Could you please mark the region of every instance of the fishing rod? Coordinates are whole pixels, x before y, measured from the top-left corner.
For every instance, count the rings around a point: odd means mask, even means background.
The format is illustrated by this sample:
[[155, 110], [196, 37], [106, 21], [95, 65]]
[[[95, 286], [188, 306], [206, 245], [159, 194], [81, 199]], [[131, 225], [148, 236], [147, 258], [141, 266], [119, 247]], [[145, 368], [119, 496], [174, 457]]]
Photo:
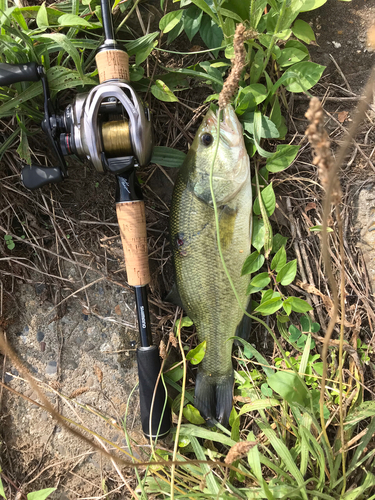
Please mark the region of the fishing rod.
[[101, 7], [104, 35], [104, 42], [99, 48], [95, 57], [100, 83], [89, 92], [76, 95], [74, 101], [60, 114], [56, 112], [51, 99], [44, 67], [33, 62], [16, 65], [0, 63], [0, 87], [23, 81], [42, 81], [44, 97], [44, 117], [41, 125], [58, 160], [58, 165], [54, 167], [44, 167], [40, 165], [24, 165], [21, 174], [23, 185], [30, 190], [37, 189], [46, 184], [62, 182], [68, 175], [65, 156], [74, 155], [81, 159], [90, 161], [98, 172], [115, 174], [117, 180], [116, 197], [116, 211], [124, 253], [128, 283], [134, 288], [140, 340], [140, 345], [137, 350], [141, 419], [142, 429], [146, 437], [164, 437], [170, 430], [170, 411], [166, 404], [167, 397], [165, 388], [160, 377], [161, 364], [157, 346], [153, 345], [147, 292], [150, 276], [147, 243], [145, 208], [141, 188], [136, 175], [137, 168], [148, 165], [151, 159], [153, 144], [151, 117], [149, 109], [141, 100], [130, 85], [128, 55], [115, 40], [110, 0], [101, 0]]

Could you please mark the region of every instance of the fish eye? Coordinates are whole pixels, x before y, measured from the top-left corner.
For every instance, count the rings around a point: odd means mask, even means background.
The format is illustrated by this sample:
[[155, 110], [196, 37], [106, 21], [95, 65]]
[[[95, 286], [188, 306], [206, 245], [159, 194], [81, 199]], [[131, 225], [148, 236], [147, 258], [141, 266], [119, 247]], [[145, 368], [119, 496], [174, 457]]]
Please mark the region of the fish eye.
[[209, 133], [204, 133], [201, 137], [201, 141], [204, 146], [210, 146], [212, 144], [213, 140], [213, 136]]

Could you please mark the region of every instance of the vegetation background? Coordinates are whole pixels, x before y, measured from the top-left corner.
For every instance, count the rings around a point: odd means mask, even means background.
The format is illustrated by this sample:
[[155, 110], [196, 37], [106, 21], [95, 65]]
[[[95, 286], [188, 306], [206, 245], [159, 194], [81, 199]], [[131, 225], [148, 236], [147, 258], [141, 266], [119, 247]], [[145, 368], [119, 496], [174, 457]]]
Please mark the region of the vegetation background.
[[[359, 203], [351, 187], [355, 182], [365, 183], [372, 169], [372, 113], [362, 114], [356, 140], [341, 175], [343, 195], [332, 212], [329, 197], [323, 212], [320, 182], [304, 132], [308, 126], [304, 116], [311, 93], [324, 99], [333, 149], [342, 146], [346, 125], [355, 117], [351, 107], [359, 98], [361, 63], [368, 73], [371, 59], [357, 47], [352, 23], [362, 38], [366, 28], [363, 20], [375, 7], [371, 2], [328, 3], [323, 0], [280, 0], [145, 2], [127, 0], [113, 4], [116, 29], [131, 58], [131, 82], [153, 110], [157, 142], [151, 167], [138, 173], [146, 194], [154, 280], [152, 284], [155, 334], [167, 348], [165, 381], [169, 387], [176, 426], [168, 443], [145, 443], [129, 423], [129, 412], [138, 411], [128, 402], [125, 421], [108, 383], [105, 387], [106, 361], [95, 372], [98, 394], [117, 408], [117, 412], [85, 398], [94, 391], [84, 384], [68, 391], [63, 360], [59, 358], [59, 379], [48, 382], [48, 376], [34, 377], [32, 404], [44, 404], [43, 392], [53, 397], [59, 411], [90, 427], [86, 435], [111, 428], [125, 440], [121, 446], [110, 440], [106, 446], [123, 463], [100, 462], [94, 473], [83, 466], [91, 450], [79, 463], [78, 482], [68, 457], [54, 456], [59, 425], [52, 427], [52, 440], [26, 457], [10, 438], [13, 426], [23, 420], [6, 416], [14, 401], [3, 391], [4, 437], [2, 463], [3, 497], [34, 498], [117, 498], [336, 498], [349, 499], [374, 498], [373, 443], [375, 406], [373, 402], [373, 310], [371, 288], [357, 244], [363, 236], [350, 230], [349, 207]], [[253, 170], [254, 200], [253, 250], [242, 271], [252, 275], [249, 291], [253, 297], [253, 329], [250, 340], [235, 354], [236, 370], [235, 403], [228, 431], [219, 425], [209, 430], [193, 405], [194, 366], [203, 358], [205, 345], [197, 345], [192, 324], [180, 311], [161, 301], [173, 280], [165, 225], [173, 179], [203, 115], [216, 101], [231, 64], [235, 26], [242, 21], [251, 33], [246, 43], [247, 66], [233, 103], [242, 123]], [[66, 316], [61, 304], [75, 301], [84, 316], [102, 317], [86, 292], [99, 280], [124, 286], [125, 276], [119, 264], [113, 196], [115, 181], [74, 160], [69, 161], [71, 176], [64, 187], [43, 188], [42, 193], [27, 194], [19, 182], [19, 162], [49, 161], [50, 153], [43, 148], [39, 125], [43, 110], [42, 85], [24, 83], [1, 89], [0, 113], [4, 140], [0, 146], [2, 185], [1, 229], [3, 234], [1, 300], [4, 330], [19, 331], [12, 294], [26, 282], [46, 285], [46, 297], [58, 311], [57, 324]], [[52, 93], [62, 108], [71, 100], [75, 89], [81, 92], [97, 84], [94, 54], [102, 38], [99, 2], [88, 0], [24, 6], [1, 1], [0, 53], [2, 62], [18, 63], [33, 61], [44, 64]], [[319, 54], [318, 39], [340, 49], [349, 39], [358, 60], [344, 67], [332, 56]], [[22, 368], [10, 371], [5, 357], [3, 380], [26, 396], [30, 382]], [[12, 332], [9, 338], [21, 356], [20, 336]], [[321, 241], [332, 258], [332, 265], [321, 259]], [[18, 427], [26, 447], [31, 445], [25, 428]], [[321, 7], [333, 22], [324, 28]], [[58, 487], [32, 496], [30, 490]], [[129, 352], [129, 337], [125, 337], [121, 350]], [[346, 68], [357, 74], [351, 86]], [[61, 352], [68, 339], [62, 327]], [[107, 221], [92, 231], [92, 221]], [[372, 223], [356, 220], [360, 228]], [[317, 40], [312, 25], [322, 34]], [[72, 268], [80, 270], [72, 280]], [[342, 232], [339, 220], [347, 221]], [[327, 280], [331, 267], [333, 280]]]

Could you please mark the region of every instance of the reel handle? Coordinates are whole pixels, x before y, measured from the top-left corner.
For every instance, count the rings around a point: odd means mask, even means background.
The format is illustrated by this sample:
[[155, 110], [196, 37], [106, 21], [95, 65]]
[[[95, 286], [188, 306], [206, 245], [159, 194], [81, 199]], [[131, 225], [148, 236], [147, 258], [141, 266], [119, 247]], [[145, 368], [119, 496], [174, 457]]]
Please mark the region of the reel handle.
[[15, 83], [26, 81], [35, 82], [40, 80], [41, 76], [41, 66], [39, 66], [34, 62], [30, 62], [28, 63], [20, 64], [16, 65], [14, 64], [0, 63], [0, 86], [8, 86]]
[[27, 189], [34, 190], [39, 188], [46, 184], [51, 183], [56, 183], [61, 182], [64, 178], [62, 171], [60, 167], [45, 167], [34, 165], [24, 165], [21, 172], [21, 180]]

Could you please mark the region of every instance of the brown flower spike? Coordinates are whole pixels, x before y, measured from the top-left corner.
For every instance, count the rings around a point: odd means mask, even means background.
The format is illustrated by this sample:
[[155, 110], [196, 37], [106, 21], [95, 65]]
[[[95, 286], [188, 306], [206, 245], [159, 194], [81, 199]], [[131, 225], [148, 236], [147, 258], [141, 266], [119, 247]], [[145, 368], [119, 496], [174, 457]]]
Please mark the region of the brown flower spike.
[[234, 446], [233, 445], [230, 449], [225, 459], [225, 463], [229, 465], [243, 456], [252, 448], [257, 445], [256, 441], [250, 442], [252, 441], [244, 441], [236, 443]]
[[242, 72], [246, 64], [246, 50], [244, 46], [244, 43], [247, 39], [256, 37], [257, 32], [250, 30], [248, 32], [243, 24], [238, 24], [235, 33], [233, 43], [235, 56], [232, 60], [232, 69], [228, 77], [223, 86], [223, 88], [219, 96], [219, 108], [222, 109], [228, 105], [237, 91]]
[[[309, 108], [305, 115], [310, 122], [310, 124], [305, 133], [314, 151], [315, 155], [312, 163], [318, 167], [318, 173], [322, 186], [326, 190], [330, 182], [329, 173], [334, 167], [334, 159], [331, 152], [329, 136], [324, 128], [323, 110], [320, 102], [318, 98], [314, 97], [310, 101]], [[331, 181], [335, 183], [332, 190], [332, 203], [338, 203], [341, 198], [341, 190], [338, 179], [336, 177]]]

